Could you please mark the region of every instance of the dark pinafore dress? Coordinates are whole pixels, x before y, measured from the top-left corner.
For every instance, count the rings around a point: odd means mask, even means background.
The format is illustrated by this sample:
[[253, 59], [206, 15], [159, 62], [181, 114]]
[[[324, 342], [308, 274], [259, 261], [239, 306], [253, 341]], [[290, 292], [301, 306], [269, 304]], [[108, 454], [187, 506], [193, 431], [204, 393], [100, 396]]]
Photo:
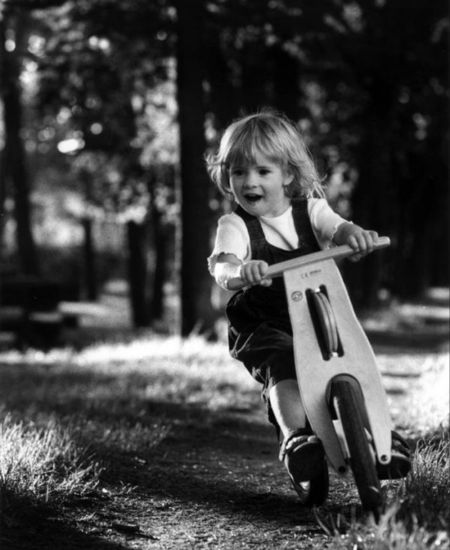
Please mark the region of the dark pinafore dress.
[[[265, 287], [258, 285], [246, 288], [233, 295], [229, 301], [226, 310], [229, 323], [229, 347], [231, 355], [242, 362], [253, 377], [263, 385], [262, 395], [268, 406], [269, 420], [276, 425], [268, 399], [268, 394], [271, 387], [282, 380], [296, 378], [293, 351], [292, 329], [289, 317], [283, 277], [276, 277], [271, 286]], [[235, 212], [245, 223], [250, 237], [251, 255], [252, 260], [265, 260], [269, 265], [321, 250], [313, 231], [307, 209], [307, 199], [297, 199], [292, 201], [292, 211], [295, 227], [299, 240], [298, 248], [294, 250], [283, 250], [267, 242], [259, 220], [238, 206]]]

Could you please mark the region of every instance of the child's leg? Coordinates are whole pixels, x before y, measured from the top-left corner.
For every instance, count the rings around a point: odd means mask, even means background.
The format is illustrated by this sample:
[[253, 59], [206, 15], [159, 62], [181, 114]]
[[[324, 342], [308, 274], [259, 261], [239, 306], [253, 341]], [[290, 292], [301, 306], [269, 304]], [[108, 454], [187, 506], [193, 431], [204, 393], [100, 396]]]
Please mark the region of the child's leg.
[[299, 391], [297, 381], [292, 379], [287, 379], [279, 382], [270, 388], [269, 395], [270, 405], [282, 433], [285, 438], [290, 434], [297, 430], [306, 426], [306, 418]]
[[269, 399], [271, 408], [282, 434], [282, 443], [280, 451], [280, 460], [284, 462], [294, 486], [299, 483], [313, 478], [322, 467], [323, 457], [323, 448], [318, 439], [311, 431], [307, 424], [305, 412], [302, 403], [296, 380], [287, 379], [280, 381], [270, 388]]

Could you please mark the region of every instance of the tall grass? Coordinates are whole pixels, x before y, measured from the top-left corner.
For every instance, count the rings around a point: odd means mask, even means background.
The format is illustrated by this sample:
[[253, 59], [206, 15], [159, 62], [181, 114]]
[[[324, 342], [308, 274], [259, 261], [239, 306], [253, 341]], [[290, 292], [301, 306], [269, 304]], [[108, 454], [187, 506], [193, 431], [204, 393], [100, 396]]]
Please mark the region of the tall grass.
[[67, 431], [59, 427], [53, 419], [42, 429], [32, 423], [16, 422], [8, 414], [0, 425], [0, 489], [3, 502], [7, 499], [11, 503], [16, 498], [26, 498], [36, 502], [49, 502], [75, 495], [82, 495], [93, 491], [97, 486], [101, 468], [86, 452], [75, 444]]
[[450, 450], [449, 435], [448, 431], [442, 433], [440, 437], [436, 435], [431, 438], [419, 441], [413, 457], [412, 470], [400, 487], [397, 494], [397, 499], [401, 502], [398, 515], [407, 523], [411, 522], [411, 518], [428, 528], [441, 528], [450, 523]]
[[[415, 387], [410, 390], [406, 401], [397, 401], [399, 409], [394, 415], [397, 424], [410, 434], [420, 438], [414, 450], [411, 471], [405, 479], [389, 486], [388, 501], [389, 507], [377, 524], [352, 521], [345, 534], [340, 534], [335, 528], [329, 548], [340, 550], [442, 550], [450, 547], [450, 438], [448, 422], [449, 399], [448, 376], [448, 354], [428, 356], [425, 361], [412, 357], [408, 363], [403, 358], [403, 364], [413, 372], [417, 371], [422, 373]], [[396, 360], [386, 358], [383, 363], [383, 368], [388, 369], [390, 362]]]
[[338, 533], [338, 529], [334, 526], [334, 533], [329, 548], [339, 550], [444, 550], [450, 547], [449, 529], [450, 525], [450, 446], [448, 432], [442, 434], [442, 439], [432, 438], [420, 442], [414, 452], [412, 469], [408, 476], [400, 484], [394, 494], [390, 505], [377, 524], [372, 522], [365, 523], [353, 521], [345, 534]]
[[407, 527], [404, 522], [397, 519], [397, 506], [392, 506], [382, 517], [378, 524], [365, 524], [353, 522], [345, 535], [336, 534], [327, 546], [328, 550], [448, 550], [450, 541], [447, 532], [443, 529], [431, 532], [422, 526], [415, 520], [411, 526]]

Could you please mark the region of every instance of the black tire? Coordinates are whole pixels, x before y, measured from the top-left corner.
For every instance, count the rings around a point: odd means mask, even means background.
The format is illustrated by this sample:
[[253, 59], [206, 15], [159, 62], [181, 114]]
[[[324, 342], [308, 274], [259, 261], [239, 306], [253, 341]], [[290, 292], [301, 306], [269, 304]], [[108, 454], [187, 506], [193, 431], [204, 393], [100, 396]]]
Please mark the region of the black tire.
[[305, 506], [319, 506], [324, 503], [328, 495], [329, 485], [329, 476], [327, 463], [324, 458], [323, 463], [320, 473], [309, 481], [298, 484], [292, 482], [293, 487], [297, 494], [301, 504]]
[[380, 482], [376, 470], [373, 451], [371, 449], [364, 423], [366, 417], [365, 408], [358, 383], [349, 376], [340, 376], [332, 381], [332, 394], [333, 404], [341, 421], [350, 455], [350, 464], [363, 508], [374, 513], [377, 519], [383, 507], [383, 497]]

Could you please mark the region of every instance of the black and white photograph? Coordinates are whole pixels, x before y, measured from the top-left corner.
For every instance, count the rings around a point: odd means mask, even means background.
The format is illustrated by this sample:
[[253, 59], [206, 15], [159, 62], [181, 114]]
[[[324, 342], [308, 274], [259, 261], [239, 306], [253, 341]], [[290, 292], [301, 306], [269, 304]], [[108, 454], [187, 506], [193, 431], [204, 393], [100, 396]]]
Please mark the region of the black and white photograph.
[[440, 0], [0, 0], [0, 550], [443, 550], [450, 547], [449, 262], [449, 66], [449, 4]]

